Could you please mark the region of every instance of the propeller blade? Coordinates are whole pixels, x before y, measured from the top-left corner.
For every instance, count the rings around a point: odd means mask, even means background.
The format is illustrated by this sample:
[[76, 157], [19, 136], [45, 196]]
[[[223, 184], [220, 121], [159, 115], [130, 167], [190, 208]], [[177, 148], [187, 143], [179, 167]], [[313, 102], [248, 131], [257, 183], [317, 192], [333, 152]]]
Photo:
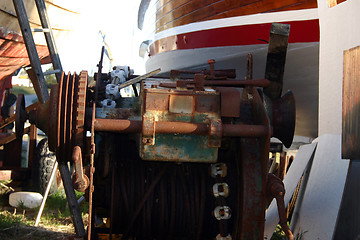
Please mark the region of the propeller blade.
[[267, 64], [266, 62], [265, 78], [271, 81], [270, 86], [263, 89], [263, 92], [271, 99], [276, 99], [280, 97], [282, 92], [283, 79], [285, 64], [288, 42], [289, 35], [290, 29], [290, 25], [285, 24], [273, 23], [271, 27], [270, 34], [270, 38], [268, 47]]

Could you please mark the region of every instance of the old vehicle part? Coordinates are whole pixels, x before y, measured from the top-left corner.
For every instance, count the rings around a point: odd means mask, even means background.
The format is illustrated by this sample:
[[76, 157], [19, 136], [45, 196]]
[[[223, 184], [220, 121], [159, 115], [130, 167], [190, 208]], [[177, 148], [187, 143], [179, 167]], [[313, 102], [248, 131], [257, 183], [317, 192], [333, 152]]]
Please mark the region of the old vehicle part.
[[[283, 96], [282, 95], [283, 80], [285, 65], [288, 41], [290, 29], [290, 25], [282, 24], [272, 24], [270, 32], [270, 36], [266, 66], [265, 74], [265, 78], [270, 80], [271, 84], [263, 89], [264, 95], [264, 104], [270, 119], [271, 125], [274, 127], [273, 132], [273, 136], [281, 140], [286, 147], [289, 148], [292, 142], [293, 136], [287, 133], [294, 133], [295, 127], [296, 112], [295, 111], [295, 100], [293, 94], [290, 90]], [[287, 120], [284, 122], [284, 116]], [[282, 108], [278, 106], [282, 104]], [[292, 119], [292, 121], [288, 120]]]
[[[48, 149], [48, 142], [47, 138], [43, 138], [38, 144], [35, 151], [34, 164], [35, 164], [34, 169], [33, 185], [36, 187], [39, 187], [39, 193], [44, 194], [46, 188], [51, 176], [51, 171], [56, 161], [56, 155]], [[56, 193], [61, 184], [61, 179], [59, 174], [57, 174], [57, 177], [52, 181], [50, 190], [49, 195], [52, 195]]]
[[289, 240], [293, 240], [295, 238], [294, 237], [292, 233], [287, 224], [287, 217], [285, 205], [284, 201], [285, 189], [284, 185], [281, 179], [270, 173], [268, 174], [267, 185], [267, 190], [268, 202], [270, 202], [275, 197], [278, 209], [279, 219], [280, 219], [279, 223], [283, 230]]
[[[174, 88], [169, 89], [159, 84], [170, 82], [162, 78], [150, 77], [154, 72], [146, 77], [142, 76], [132, 80], [142, 81], [140, 98], [120, 99], [115, 109], [102, 109], [103, 115], [98, 114], [97, 103], [103, 100], [98, 91], [102, 78], [100, 61], [96, 82], [95, 97], [86, 98], [87, 72], [83, 71], [80, 75], [64, 75], [59, 84], [52, 87], [50, 100], [29, 114], [30, 121], [47, 133], [51, 149], [55, 150], [62, 174], [64, 184], [69, 184], [69, 170], [64, 165], [72, 159], [70, 153], [74, 154], [73, 159], [76, 164], [78, 179], [84, 186], [84, 176], [80, 176], [85, 164], [90, 165], [89, 192], [89, 239], [101, 233], [107, 233], [111, 237], [115, 234], [123, 234], [122, 239], [138, 238], [161, 239], [187, 238], [192, 239], [208, 239], [217, 236], [221, 239], [263, 239], [264, 222], [266, 202], [267, 172], [270, 139], [275, 127], [282, 128], [286, 122], [294, 122], [294, 115], [289, 114], [279, 121], [269, 114], [284, 114], [279, 108], [283, 108], [284, 104], [290, 106], [284, 112], [295, 112], [290, 100], [274, 104], [282, 95], [265, 100], [261, 91], [252, 82], [252, 58], [249, 54], [247, 61], [247, 76], [240, 89], [227, 87], [221, 88], [206, 85], [206, 80], [203, 74], [196, 73], [194, 77], [193, 88], [188, 88], [186, 81], [178, 80]], [[293, 133], [289, 128], [279, 139], [292, 139]], [[107, 227], [102, 229], [95, 219], [107, 219]], [[213, 189], [213, 195], [208, 196], [207, 189]], [[225, 93], [231, 93], [234, 98], [226, 98]], [[221, 111], [226, 105], [230, 105], [228, 111]], [[67, 189], [67, 196], [73, 193], [73, 189]], [[74, 221], [80, 229], [82, 221]], [[86, 130], [90, 139], [83, 137]], [[210, 74], [214, 73], [212, 60]], [[125, 111], [116, 111], [119, 105]], [[130, 102], [129, 107], [124, 107], [126, 101]], [[80, 81], [85, 82], [84, 87], [80, 87]], [[271, 110], [264, 108], [271, 103]], [[78, 204], [72, 204], [71, 208], [76, 208]], [[131, 80], [123, 84], [132, 84]]]
[[36, 110], [29, 113], [29, 120], [48, 135], [49, 143], [49, 149], [56, 152], [56, 155], [59, 161], [66, 162], [70, 160], [73, 148], [77, 145], [81, 147], [83, 144], [84, 136], [85, 110], [87, 82], [87, 72], [81, 72], [80, 75], [67, 75], [63, 74], [59, 83], [52, 86], [50, 99], [44, 104], [39, 106]]
[[81, 149], [79, 146], [75, 146], [73, 150], [72, 159], [74, 163], [74, 171], [72, 179], [73, 181], [73, 185], [76, 191], [85, 192], [89, 185], [89, 178], [85, 175], [83, 165], [83, 161], [82, 156]]

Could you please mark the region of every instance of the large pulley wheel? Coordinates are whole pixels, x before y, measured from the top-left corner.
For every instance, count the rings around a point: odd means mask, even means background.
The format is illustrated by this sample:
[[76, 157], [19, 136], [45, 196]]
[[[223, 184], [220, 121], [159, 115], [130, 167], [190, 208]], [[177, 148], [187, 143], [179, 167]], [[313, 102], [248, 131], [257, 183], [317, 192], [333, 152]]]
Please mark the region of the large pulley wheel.
[[83, 71], [78, 75], [63, 74], [59, 83], [52, 87], [51, 92], [49, 111], [49, 125], [48, 129], [49, 143], [49, 148], [51, 151], [55, 151], [58, 161], [66, 162], [70, 159], [74, 146], [82, 146], [84, 137], [85, 108], [87, 80], [87, 71]]

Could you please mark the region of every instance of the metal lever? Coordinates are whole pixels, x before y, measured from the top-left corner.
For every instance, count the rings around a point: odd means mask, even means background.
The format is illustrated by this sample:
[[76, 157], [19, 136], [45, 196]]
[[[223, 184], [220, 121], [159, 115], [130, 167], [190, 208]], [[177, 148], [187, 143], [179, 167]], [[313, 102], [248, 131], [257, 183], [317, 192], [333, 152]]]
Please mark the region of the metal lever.
[[81, 192], [85, 192], [89, 185], [89, 179], [83, 172], [82, 158], [81, 149], [79, 146], [75, 146], [73, 150], [72, 160], [74, 161], [74, 170], [73, 185], [74, 189]]
[[269, 173], [268, 176], [267, 189], [267, 193], [269, 197], [271, 197], [272, 198], [267, 200], [272, 200], [274, 197], [276, 200], [278, 209], [279, 219], [280, 219], [279, 223], [283, 230], [286, 236], [289, 240], [293, 240], [293, 235], [287, 224], [287, 220], [285, 204], [284, 202], [285, 188], [283, 182], [278, 177], [273, 174]]

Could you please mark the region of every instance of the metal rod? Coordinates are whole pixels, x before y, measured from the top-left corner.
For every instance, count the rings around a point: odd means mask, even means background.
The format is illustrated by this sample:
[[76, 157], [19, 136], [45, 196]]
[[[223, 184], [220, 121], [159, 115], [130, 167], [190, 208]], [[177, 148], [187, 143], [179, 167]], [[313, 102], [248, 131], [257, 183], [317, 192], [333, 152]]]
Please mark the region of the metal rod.
[[[185, 134], [208, 135], [209, 133], [209, 125], [206, 123], [199, 123], [177, 122], [155, 122], [155, 133], [176, 134]], [[95, 131], [114, 132], [130, 133], [134, 133], [141, 132], [142, 128], [142, 121], [138, 120], [107, 119], [95, 119], [94, 126]], [[228, 136], [259, 137], [266, 136], [268, 132], [268, 128], [263, 125], [256, 125], [234, 124], [223, 124], [223, 136]]]
[[[265, 79], [256, 79], [254, 80], [205, 80], [204, 82], [204, 86], [228, 86], [241, 87], [250, 86], [261, 87], [265, 87], [269, 86], [271, 82], [269, 80]], [[177, 80], [185, 83], [187, 88], [194, 88], [195, 81], [193, 80]], [[160, 83], [159, 86], [161, 87], [174, 88], [176, 87], [176, 83], [168, 82], [166, 83]]]
[[89, 196], [89, 203], [88, 226], [88, 232], [87, 239], [89, 240], [91, 239], [92, 229], [92, 213], [93, 209], [92, 200], [94, 188], [93, 183], [93, 175], [95, 170], [94, 165], [95, 145], [95, 134], [94, 125], [95, 117], [96, 103], [94, 100], [93, 104], [92, 113], [91, 135], [90, 143], [91, 145], [90, 166], [90, 173]]
[[47, 184], [46, 190], [43, 197], [36, 219], [35, 224], [34, 226], [37, 227], [39, 223], [43, 210], [45, 206], [46, 201], [53, 181], [58, 167], [58, 163], [56, 160], [53, 166], [50, 178], [48, 183]]
[[81, 215], [80, 209], [78, 204], [77, 201], [74, 189], [73, 189], [71, 177], [69, 169], [66, 162], [60, 162], [59, 164], [59, 168], [61, 175], [65, 191], [67, 198], [68, 203], [72, 217], [73, 223], [77, 236], [82, 237], [85, 235], [85, 231], [83, 221]]
[[41, 68], [41, 63], [38, 55], [28, 19], [23, 0], [13, 0], [13, 2], [18, 19], [21, 30], [29, 58], [33, 71], [34, 71], [35, 79], [32, 80], [33, 84], [35, 90], [39, 100], [41, 103], [45, 103], [49, 96], [45, 80], [44, 75]]
[[44, 31], [44, 33], [47, 44], [49, 50], [50, 56], [52, 62], [53, 68], [59, 70], [59, 72], [55, 73], [57, 81], [58, 82], [59, 82], [61, 77], [62, 67], [57, 48], [55, 43], [55, 39], [53, 35], [51, 25], [49, 21], [48, 15], [46, 10], [46, 6], [44, 0], [35, 0], [36, 5], [38, 10], [39, 16], [43, 29], [45, 29], [49, 31]]
[[147, 78], [151, 77], [156, 74], [160, 72], [162, 70], [159, 68], [155, 70], [141, 76], [139, 76], [135, 78], [128, 81], [127, 81], [119, 86], [119, 89], [121, 89], [131, 85], [139, 82]]

